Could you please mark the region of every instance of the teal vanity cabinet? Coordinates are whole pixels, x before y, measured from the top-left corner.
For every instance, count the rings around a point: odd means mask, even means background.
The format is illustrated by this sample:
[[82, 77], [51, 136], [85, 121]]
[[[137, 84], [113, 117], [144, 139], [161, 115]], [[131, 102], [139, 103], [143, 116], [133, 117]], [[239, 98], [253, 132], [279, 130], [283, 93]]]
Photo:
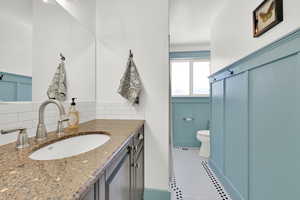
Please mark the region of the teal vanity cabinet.
[[106, 175], [107, 177], [106, 181], [105, 200], [130, 200], [131, 192], [130, 170], [131, 166], [130, 157], [130, 152], [128, 149], [124, 149], [119, 153], [118, 158], [115, 159], [108, 167], [106, 171]]
[[80, 199], [85, 200], [142, 200], [144, 193], [144, 131], [143, 127], [113, 156], [111, 161], [107, 165], [97, 181], [93, 184], [83, 198]]
[[132, 174], [131, 189], [131, 199], [129, 200], [142, 200], [144, 195], [144, 168], [145, 170], [144, 161], [144, 139], [143, 128], [133, 137], [132, 155], [131, 174]]
[[173, 139], [173, 143], [175, 147], [199, 147], [200, 143], [196, 137], [196, 132], [199, 130], [207, 130], [209, 125], [210, 110], [209, 101], [209, 97], [172, 97], [172, 125]]

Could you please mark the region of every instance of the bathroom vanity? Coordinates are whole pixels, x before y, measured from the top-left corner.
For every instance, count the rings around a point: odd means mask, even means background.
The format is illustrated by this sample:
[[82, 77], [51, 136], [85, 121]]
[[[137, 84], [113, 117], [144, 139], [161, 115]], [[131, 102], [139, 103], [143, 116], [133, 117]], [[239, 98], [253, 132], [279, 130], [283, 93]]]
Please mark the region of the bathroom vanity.
[[81, 200], [143, 200], [144, 182], [144, 136], [143, 127], [139, 129], [139, 130], [114, 156], [113, 158], [108, 164], [94, 184], [93, 183], [87, 192]]
[[[29, 141], [30, 145], [27, 149], [16, 150], [16, 143], [11, 143], [6, 145], [0, 146], [0, 177], [0, 199], [15, 199], [30, 200], [34, 199], [91, 200], [142, 200], [144, 188], [144, 120], [93, 120], [80, 124], [78, 129], [74, 130], [66, 129], [64, 136], [59, 136], [55, 133], [49, 133], [48, 138], [41, 142], [37, 142], [32, 137]], [[30, 159], [29, 156], [42, 149], [62, 141], [79, 136], [85, 136], [91, 134], [107, 135], [110, 139], [104, 144], [87, 152], [72, 156], [59, 159], [39, 160]]]

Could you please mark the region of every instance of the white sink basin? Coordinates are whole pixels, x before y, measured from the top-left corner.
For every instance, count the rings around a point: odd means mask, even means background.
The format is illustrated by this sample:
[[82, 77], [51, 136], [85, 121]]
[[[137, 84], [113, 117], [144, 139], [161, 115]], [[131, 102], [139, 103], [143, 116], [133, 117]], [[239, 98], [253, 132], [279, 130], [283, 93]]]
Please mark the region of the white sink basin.
[[34, 160], [51, 160], [60, 159], [77, 155], [87, 152], [96, 148], [99, 147], [107, 142], [110, 138], [108, 135], [102, 134], [89, 134], [87, 135], [76, 136], [62, 140], [46, 146], [33, 152], [29, 157], [30, 158]]

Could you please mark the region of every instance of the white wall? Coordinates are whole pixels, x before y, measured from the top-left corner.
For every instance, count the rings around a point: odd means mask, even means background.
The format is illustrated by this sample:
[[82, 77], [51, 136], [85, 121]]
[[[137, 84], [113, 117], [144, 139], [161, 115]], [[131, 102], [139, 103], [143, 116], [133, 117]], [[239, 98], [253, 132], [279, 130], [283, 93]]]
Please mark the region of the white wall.
[[174, 52], [191, 51], [210, 51], [210, 43], [203, 43], [197, 44], [198, 43], [194, 44], [171, 44], [170, 47], [170, 52]]
[[300, 13], [298, 9], [300, 6], [300, 0], [291, 0], [283, 1], [284, 5], [284, 21], [269, 31], [258, 38], [253, 38], [252, 12], [263, 0], [227, 0], [225, 6], [215, 20], [211, 33], [211, 59], [212, 73], [213, 73], [225, 67], [274, 41], [295, 30], [300, 27]]
[[0, 34], [0, 71], [18, 74], [21, 75], [32, 76], [32, 4], [31, 0], [10, 0], [8, 1], [0, 1], [0, 25], [1, 29]]
[[[169, 107], [168, 103], [169, 81], [168, 52], [168, 0], [131, 0], [127, 1], [119, 0], [97, 0], [97, 18], [96, 22], [97, 26], [96, 30], [98, 43], [97, 48], [97, 118], [128, 119], [146, 119], [146, 124], [145, 129], [146, 139], [145, 159], [146, 165], [145, 173], [146, 175], [146, 188], [168, 190], [168, 144], [169, 134], [168, 117]], [[125, 70], [125, 67], [129, 53], [129, 49], [132, 49], [135, 61], [144, 85], [144, 90], [140, 100], [141, 104], [134, 109], [123, 100], [117, 92], [118, 87], [121, 77]]]
[[39, 0], [34, 0], [34, 12], [33, 45], [33, 54], [34, 58], [33, 63], [33, 101], [44, 101], [47, 97], [47, 90], [59, 63], [59, 54], [63, 53], [66, 58], [66, 64], [68, 91], [68, 98], [77, 97], [79, 101], [95, 101], [95, 38], [93, 34], [79, 23], [65, 10], [59, 4], [46, 4]]
[[208, 43], [210, 42], [210, 29], [212, 22], [224, 0], [170, 0], [170, 10], [169, 15], [170, 23], [170, 43], [174, 45], [190, 45]]
[[85, 27], [93, 33], [95, 33], [96, 9], [96, 0], [57, 0], [58, 3], [63, 7], [76, 19]]

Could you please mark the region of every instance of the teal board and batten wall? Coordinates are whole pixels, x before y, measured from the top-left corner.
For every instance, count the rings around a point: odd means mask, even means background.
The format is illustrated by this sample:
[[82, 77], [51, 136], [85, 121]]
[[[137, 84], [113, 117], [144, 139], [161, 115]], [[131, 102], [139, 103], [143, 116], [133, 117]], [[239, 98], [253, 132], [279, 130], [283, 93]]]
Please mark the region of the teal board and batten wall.
[[[200, 147], [200, 142], [196, 138], [196, 132], [199, 130], [207, 130], [209, 125], [210, 111], [209, 98], [201, 97], [172, 97], [172, 121], [173, 139], [173, 143], [175, 147]], [[189, 118], [191, 120], [185, 120]]]
[[300, 154], [300, 131], [300, 32], [299, 30], [261, 49], [228, 67], [210, 76], [211, 84], [211, 111], [211, 147], [212, 155], [210, 164], [234, 200], [266, 200], [299, 199], [300, 193], [298, 188], [300, 176], [300, 162], [298, 158]]
[[224, 92], [224, 84], [223, 80], [222, 80], [215, 83], [211, 91], [211, 106], [212, 104], [211, 113], [211, 124], [210, 129], [212, 133], [218, 133], [218, 137], [211, 137], [211, 145], [214, 147], [219, 147], [217, 148], [212, 149], [211, 154], [212, 160], [216, 161], [216, 166], [218, 166], [222, 171], [224, 168], [224, 157], [223, 155], [224, 137], [223, 129], [224, 125], [224, 108], [223, 110], [224, 104], [224, 98], [223, 100]]
[[27, 76], [25, 76], [9, 73], [4, 72], [0, 72], [0, 75], [4, 75], [3, 76], [2, 80], [0, 80], [0, 101], [6, 101], [4, 102], [11, 101], [31, 101], [32, 99], [32, 78]]

